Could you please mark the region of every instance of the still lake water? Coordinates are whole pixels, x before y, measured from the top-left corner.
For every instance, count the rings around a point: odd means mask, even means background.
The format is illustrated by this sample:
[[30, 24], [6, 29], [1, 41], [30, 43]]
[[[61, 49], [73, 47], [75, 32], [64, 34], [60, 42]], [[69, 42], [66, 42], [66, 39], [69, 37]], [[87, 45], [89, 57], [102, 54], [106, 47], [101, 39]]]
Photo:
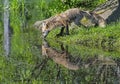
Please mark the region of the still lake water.
[[[59, 42], [53, 42], [51, 43], [46, 40], [44, 40], [42, 44], [42, 54], [44, 58], [44, 55], [46, 59], [48, 59], [45, 63], [46, 66], [47, 64], [47, 68], [44, 68], [43, 73], [45, 70], [46, 74], [46, 75], [49, 74], [48, 76], [51, 78], [45, 80], [50, 82], [57, 83], [55, 82], [62, 84], [119, 84], [120, 82], [120, 59], [118, 58], [113, 58], [109, 53], [107, 50], [107, 55], [105, 51], [104, 52], [98, 49], [93, 49], [85, 47], [78, 45], [64, 45], [63, 43]], [[54, 46], [56, 43], [57, 47]], [[41, 72], [42, 74], [42, 71]]]

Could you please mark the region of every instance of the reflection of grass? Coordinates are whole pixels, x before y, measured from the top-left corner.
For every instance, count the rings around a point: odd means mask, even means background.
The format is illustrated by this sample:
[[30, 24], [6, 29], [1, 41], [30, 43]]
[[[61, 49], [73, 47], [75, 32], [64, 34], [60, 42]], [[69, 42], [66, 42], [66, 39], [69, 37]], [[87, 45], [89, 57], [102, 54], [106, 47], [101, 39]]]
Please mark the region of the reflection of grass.
[[102, 48], [100, 47], [105, 48], [109, 48], [113, 47], [118, 50], [119, 50], [120, 46], [120, 30], [119, 32], [120, 28], [120, 23], [115, 23], [117, 24], [113, 24], [109, 25], [105, 28], [101, 28], [97, 27], [98, 28], [91, 28], [87, 29], [83, 28], [76, 28], [75, 30], [75, 27], [73, 31], [71, 28], [70, 33], [70, 35], [58, 38], [55, 38], [55, 34], [58, 34], [55, 32], [58, 32], [58, 30], [52, 31], [49, 35], [47, 39], [52, 38], [50, 39], [54, 39], [54, 38], [68, 44], [72, 43], [73, 44], [77, 44], [75, 43], [80, 44], [87, 46], [97, 47]]
[[[89, 47], [77, 44], [72, 43], [74, 44], [67, 43], [69, 44], [64, 43], [63, 45], [66, 50], [66, 46], [68, 46], [68, 51], [73, 57], [77, 57], [86, 58], [84, 59], [91, 57], [93, 57], [99, 55], [108, 56], [115, 57], [119, 57], [120, 53], [119, 51], [115, 50], [112, 51], [112, 49], [105, 49], [101, 48], [103, 49], [98, 48], [100, 49], [93, 47]], [[61, 42], [56, 42], [57, 38], [56, 40], [52, 40], [48, 39], [48, 43], [50, 44], [50, 47], [55, 49], [59, 51], [61, 50], [60, 45]]]

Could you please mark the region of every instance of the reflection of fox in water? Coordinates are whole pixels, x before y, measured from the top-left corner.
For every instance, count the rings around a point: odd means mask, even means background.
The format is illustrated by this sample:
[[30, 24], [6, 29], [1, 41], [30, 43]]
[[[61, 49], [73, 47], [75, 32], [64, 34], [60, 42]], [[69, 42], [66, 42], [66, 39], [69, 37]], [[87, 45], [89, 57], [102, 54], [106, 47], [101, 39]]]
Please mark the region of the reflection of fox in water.
[[[83, 11], [77, 8], [72, 8], [74, 9], [70, 9], [58, 15], [54, 16], [42, 21], [37, 21], [34, 25], [34, 26], [39, 28], [42, 27], [43, 38], [44, 37], [46, 37], [51, 30], [55, 28], [60, 26], [61, 28], [62, 26], [60, 33], [57, 35], [62, 35], [65, 28], [66, 28], [66, 33], [68, 36], [69, 32], [68, 25], [70, 25], [70, 23], [74, 22], [75, 24], [79, 26], [79, 25], [83, 25], [85, 27], [94, 26], [98, 25], [102, 27], [103, 27], [105, 26], [105, 20], [100, 16], [94, 13], [86, 12], [88, 11]], [[84, 17], [90, 20], [90, 24], [85, 25], [80, 22]], [[102, 21], [104, 24], [100, 24]]]
[[66, 51], [61, 43], [61, 46], [62, 52], [57, 51], [57, 50], [50, 47], [46, 41], [44, 41], [42, 47], [42, 55], [44, 55], [52, 59], [54, 59], [52, 60], [58, 64], [60, 64], [69, 69], [74, 70], [78, 70], [79, 68], [80, 67], [76, 65], [69, 61], [69, 55], [67, 51], [67, 49]]

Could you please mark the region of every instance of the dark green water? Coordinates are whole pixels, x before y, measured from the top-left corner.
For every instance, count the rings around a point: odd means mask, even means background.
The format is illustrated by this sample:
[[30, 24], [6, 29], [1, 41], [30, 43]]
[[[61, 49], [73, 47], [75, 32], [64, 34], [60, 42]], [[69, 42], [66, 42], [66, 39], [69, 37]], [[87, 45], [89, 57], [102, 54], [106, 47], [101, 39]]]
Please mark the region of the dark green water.
[[[119, 81], [120, 69], [119, 58], [115, 58], [112, 56], [111, 56], [109, 52], [104, 51], [96, 49], [92, 49], [85, 47], [77, 45], [65, 45], [59, 42], [56, 43], [54, 42], [52, 41], [51, 43], [47, 41], [43, 41], [42, 48], [42, 52], [44, 58], [44, 54], [47, 61], [44, 63], [48, 66], [46, 67], [45, 65], [43, 72], [45, 71], [47, 76], [46, 80], [52, 82], [52, 83], [56, 83], [71, 84], [119, 84], [120, 80]], [[55, 44], [58, 46], [56, 48]], [[41, 72], [40, 76], [42, 74], [42, 70]], [[113, 53], [115, 53], [114, 51]]]

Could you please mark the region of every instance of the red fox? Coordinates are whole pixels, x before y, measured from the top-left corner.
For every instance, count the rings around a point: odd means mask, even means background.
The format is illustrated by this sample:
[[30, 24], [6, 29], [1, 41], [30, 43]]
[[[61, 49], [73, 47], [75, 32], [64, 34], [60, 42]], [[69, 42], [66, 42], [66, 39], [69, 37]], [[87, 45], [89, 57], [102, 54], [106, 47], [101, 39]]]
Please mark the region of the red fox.
[[[87, 11], [83, 11], [78, 8], [71, 8], [73, 9], [69, 9], [64, 12], [59, 14], [59, 15], [54, 16], [42, 21], [41, 24], [39, 21], [38, 23], [41, 25], [42, 23], [42, 26], [37, 25], [38, 26], [41, 28], [42, 28], [43, 39], [44, 38], [45, 38], [51, 30], [57, 27], [61, 27], [61, 30], [59, 34], [56, 35], [58, 36], [62, 36], [63, 34], [64, 29], [66, 28], [66, 35], [69, 35], [69, 31], [68, 26], [69, 25], [73, 22], [77, 25], [79, 26], [82, 25], [85, 27], [94, 26], [98, 26], [96, 25], [103, 27], [101, 24], [102, 22], [105, 23], [105, 20], [100, 16], [94, 13], [89, 12]], [[84, 17], [90, 20], [91, 24], [89, 25], [85, 25], [81, 23], [81, 21]], [[37, 22], [35, 23], [36, 24], [37, 24]]]

